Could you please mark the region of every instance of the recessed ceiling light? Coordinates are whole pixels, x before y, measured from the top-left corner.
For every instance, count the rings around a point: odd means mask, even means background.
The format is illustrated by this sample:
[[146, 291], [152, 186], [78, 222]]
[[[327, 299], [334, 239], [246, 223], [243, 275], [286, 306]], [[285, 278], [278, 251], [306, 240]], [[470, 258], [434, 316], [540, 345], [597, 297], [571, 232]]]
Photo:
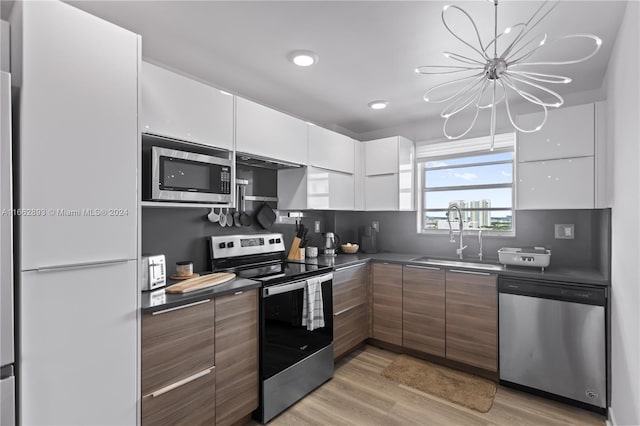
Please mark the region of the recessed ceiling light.
[[288, 56], [289, 60], [291, 61], [296, 65], [303, 67], [314, 65], [319, 59], [318, 55], [314, 52], [307, 50], [296, 50], [298, 51], [291, 52]]
[[373, 109], [377, 110], [386, 108], [388, 106], [388, 102], [383, 100], [374, 100], [376, 101], [369, 102], [368, 106], [372, 109]]

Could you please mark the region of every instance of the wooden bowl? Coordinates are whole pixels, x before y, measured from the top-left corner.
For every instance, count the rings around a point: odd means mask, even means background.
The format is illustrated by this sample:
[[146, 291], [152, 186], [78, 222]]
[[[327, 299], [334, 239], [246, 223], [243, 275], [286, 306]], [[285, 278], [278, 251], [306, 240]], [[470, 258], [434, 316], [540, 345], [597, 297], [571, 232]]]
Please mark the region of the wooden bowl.
[[357, 252], [359, 248], [359, 246], [358, 244], [354, 244], [350, 245], [343, 244], [340, 246], [342, 252], [348, 254], [353, 254]]

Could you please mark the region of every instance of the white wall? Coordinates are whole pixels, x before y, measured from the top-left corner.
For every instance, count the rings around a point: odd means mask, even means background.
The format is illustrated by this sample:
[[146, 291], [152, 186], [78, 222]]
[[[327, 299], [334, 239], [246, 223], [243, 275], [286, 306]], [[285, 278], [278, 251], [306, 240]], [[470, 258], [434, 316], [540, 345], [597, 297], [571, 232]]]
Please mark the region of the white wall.
[[640, 2], [632, 0], [628, 4], [609, 64], [605, 82], [608, 97], [607, 126], [608, 159], [610, 186], [609, 196], [612, 209], [612, 362], [611, 422], [620, 425], [640, 425], [640, 230], [639, 226], [640, 198], [640, 174], [638, 165], [640, 161], [640, 65], [640, 31]]

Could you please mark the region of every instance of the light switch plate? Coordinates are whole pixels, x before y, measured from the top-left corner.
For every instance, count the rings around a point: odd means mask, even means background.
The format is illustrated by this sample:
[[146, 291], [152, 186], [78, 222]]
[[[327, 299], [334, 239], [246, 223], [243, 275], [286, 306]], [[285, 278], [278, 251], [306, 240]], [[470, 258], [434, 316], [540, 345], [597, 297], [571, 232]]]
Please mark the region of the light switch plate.
[[314, 223], [314, 232], [316, 233], [320, 233], [320, 226], [321, 222], [318, 220], [317, 219]]
[[376, 232], [379, 232], [379, 221], [372, 221], [371, 224], [372, 228], [374, 228]]
[[555, 224], [555, 239], [575, 239], [575, 233], [574, 224]]

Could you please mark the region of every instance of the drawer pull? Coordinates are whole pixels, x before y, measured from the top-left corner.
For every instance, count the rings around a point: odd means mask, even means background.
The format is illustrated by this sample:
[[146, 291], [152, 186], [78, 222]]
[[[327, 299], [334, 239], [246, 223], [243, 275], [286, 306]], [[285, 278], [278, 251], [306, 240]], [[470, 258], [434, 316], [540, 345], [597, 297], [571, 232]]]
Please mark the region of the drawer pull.
[[363, 266], [367, 263], [360, 263], [354, 265], [346, 266], [335, 269], [335, 272], [337, 272], [341, 271], [358, 267]]
[[152, 398], [158, 397], [177, 388], [187, 384], [196, 380], [212, 372], [212, 368], [209, 368], [184, 379], [183, 379], [165, 387], [160, 389], [157, 391], [150, 394]]
[[442, 269], [438, 267], [425, 266], [409, 265], [408, 265], [404, 265], [409, 268], [421, 269], [438, 271]]
[[449, 272], [465, 274], [478, 275], [486, 276], [490, 276], [491, 275], [490, 273], [482, 272], [468, 271], [458, 270], [451, 269]]
[[338, 312], [334, 313], [334, 316], [338, 316], [343, 314], [361, 305], [355, 305], [350, 307], [349, 307], [342, 310]]
[[206, 299], [204, 300], [199, 301], [192, 303], [183, 305], [158, 311], [152, 313], [152, 315], [158, 315], [178, 310], [183, 309], [210, 302], [212, 300], [210, 299]]
[[237, 291], [233, 294], [235, 295], [239, 295], [243, 294], [243, 291]]

